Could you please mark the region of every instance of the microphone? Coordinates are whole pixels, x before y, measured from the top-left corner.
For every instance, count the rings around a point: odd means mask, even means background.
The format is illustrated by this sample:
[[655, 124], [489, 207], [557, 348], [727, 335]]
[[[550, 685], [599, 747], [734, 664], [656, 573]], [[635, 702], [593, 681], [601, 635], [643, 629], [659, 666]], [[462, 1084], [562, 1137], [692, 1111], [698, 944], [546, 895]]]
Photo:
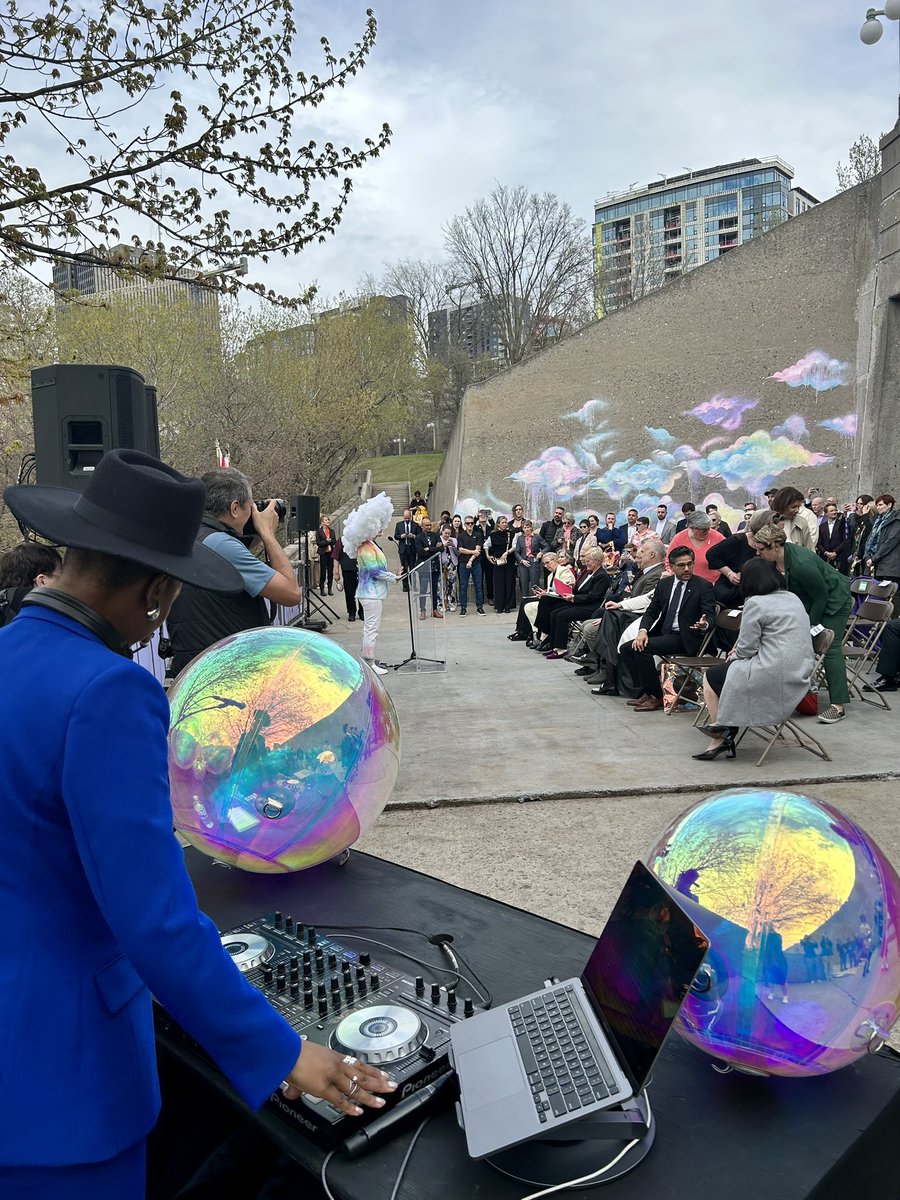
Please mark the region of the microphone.
[[388, 535], [388, 540], [392, 542], [395, 542], [394, 536]]
[[450, 1082], [456, 1080], [455, 1072], [449, 1071], [430, 1084], [422, 1087], [412, 1096], [398, 1103], [386, 1113], [353, 1133], [343, 1142], [341, 1148], [348, 1157], [356, 1158], [373, 1150], [418, 1120], [423, 1109], [433, 1103]]

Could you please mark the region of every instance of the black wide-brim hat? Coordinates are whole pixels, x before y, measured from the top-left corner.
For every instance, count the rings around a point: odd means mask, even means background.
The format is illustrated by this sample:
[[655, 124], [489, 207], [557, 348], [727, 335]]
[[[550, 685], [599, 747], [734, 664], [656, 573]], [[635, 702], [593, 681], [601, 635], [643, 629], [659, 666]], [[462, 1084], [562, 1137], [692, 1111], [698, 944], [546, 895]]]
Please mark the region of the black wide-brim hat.
[[100, 552], [135, 563], [196, 586], [222, 592], [242, 591], [242, 580], [235, 568], [217, 553], [196, 540], [205, 506], [206, 488], [200, 479], [187, 477], [153, 457], [134, 450], [112, 450], [101, 458], [83, 493], [46, 485], [19, 485], [6, 488], [3, 498], [14, 515], [32, 530], [57, 545]]

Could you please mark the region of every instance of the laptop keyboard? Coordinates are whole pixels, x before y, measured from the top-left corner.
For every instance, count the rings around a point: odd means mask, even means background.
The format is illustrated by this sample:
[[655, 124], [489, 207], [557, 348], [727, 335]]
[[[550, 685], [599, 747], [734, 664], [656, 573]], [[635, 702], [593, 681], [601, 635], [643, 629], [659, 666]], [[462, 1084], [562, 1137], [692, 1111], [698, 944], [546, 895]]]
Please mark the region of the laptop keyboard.
[[508, 1013], [540, 1123], [546, 1123], [549, 1116], [560, 1117], [618, 1093], [619, 1089], [609, 1065], [594, 1038], [579, 1018], [572, 984], [547, 991], [537, 998], [510, 1006]]

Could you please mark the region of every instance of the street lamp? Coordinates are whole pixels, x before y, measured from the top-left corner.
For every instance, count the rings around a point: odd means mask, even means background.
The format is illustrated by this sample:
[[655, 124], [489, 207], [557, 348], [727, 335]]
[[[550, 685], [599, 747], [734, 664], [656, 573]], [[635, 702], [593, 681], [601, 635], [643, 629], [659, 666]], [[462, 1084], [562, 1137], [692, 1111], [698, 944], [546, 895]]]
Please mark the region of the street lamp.
[[900, 0], [885, 0], [884, 8], [880, 10], [869, 8], [866, 14], [866, 19], [860, 30], [860, 40], [867, 45], [874, 45], [880, 40], [883, 34], [883, 27], [878, 18], [883, 16], [892, 21], [900, 21]]
[[397, 450], [398, 456], [402, 454], [402, 445], [406, 439], [401, 437], [397, 437], [391, 440], [397, 445]]
[[436, 435], [435, 422], [428, 422], [425, 427], [432, 430], [433, 442], [433, 451], [436, 452]]

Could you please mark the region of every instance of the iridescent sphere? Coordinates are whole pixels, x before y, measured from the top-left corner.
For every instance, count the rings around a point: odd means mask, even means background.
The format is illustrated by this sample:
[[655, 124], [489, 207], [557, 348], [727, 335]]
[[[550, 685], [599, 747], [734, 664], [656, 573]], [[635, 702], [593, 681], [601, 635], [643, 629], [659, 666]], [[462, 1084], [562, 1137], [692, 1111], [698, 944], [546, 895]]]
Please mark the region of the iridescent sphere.
[[182, 672], [170, 691], [169, 771], [175, 827], [194, 847], [222, 861], [250, 871], [269, 873], [293, 871], [319, 864], [350, 847], [381, 813], [393, 789], [399, 768], [400, 736], [395, 708], [380, 679], [339, 646], [322, 635], [295, 628], [268, 627], [244, 632], [211, 646]]
[[674, 821], [648, 855], [647, 866], [685, 898], [685, 906], [712, 943], [707, 962], [684, 1005], [677, 1026], [686, 1040], [733, 1067], [753, 1072], [791, 1076], [817, 1075], [841, 1068], [880, 1043], [897, 1017], [900, 1000], [900, 951], [897, 946], [900, 879], [877, 845], [851, 820], [829, 804], [787, 791], [746, 789], [725, 792], [694, 805]]

